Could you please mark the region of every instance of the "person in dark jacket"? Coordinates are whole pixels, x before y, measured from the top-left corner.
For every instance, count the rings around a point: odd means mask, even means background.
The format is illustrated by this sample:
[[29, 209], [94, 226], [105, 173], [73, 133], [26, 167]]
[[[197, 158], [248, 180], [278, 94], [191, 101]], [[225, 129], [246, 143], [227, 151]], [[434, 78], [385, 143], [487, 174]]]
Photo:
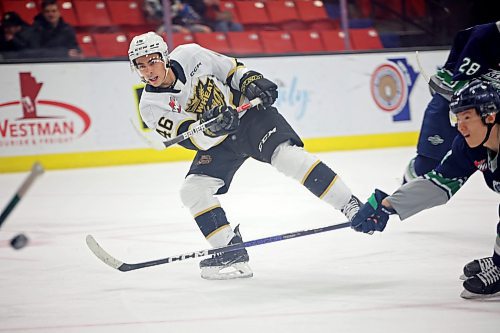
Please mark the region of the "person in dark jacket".
[[243, 26], [239, 23], [234, 21], [234, 18], [231, 12], [223, 9], [221, 5], [220, 0], [189, 0], [188, 2], [196, 12], [198, 12], [203, 18], [206, 24], [211, 27], [213, 31], [227, 32], [230, 31], [242, 31], [244, 30]]
[[76, 33], [72, 26], [66, 23], [62, 17], [56, 0], [43, 0], [41, 4], [41, 13], [36, 16], [34, 20], [34, 28], [38, 34], [40, 39], [41, 56], [45, 57], [64, 58], [68, 57], [73, 58], [81, 58], [81, 52], [76, 37]]
[[34, 49], [39, 48], [39, 40], [34, 29], [27, 24], [16, 12], [6, 12], [2, 17], [0, 33], [0, 53], [4, 59], [17, 59], [33, 57], [35, 53]]

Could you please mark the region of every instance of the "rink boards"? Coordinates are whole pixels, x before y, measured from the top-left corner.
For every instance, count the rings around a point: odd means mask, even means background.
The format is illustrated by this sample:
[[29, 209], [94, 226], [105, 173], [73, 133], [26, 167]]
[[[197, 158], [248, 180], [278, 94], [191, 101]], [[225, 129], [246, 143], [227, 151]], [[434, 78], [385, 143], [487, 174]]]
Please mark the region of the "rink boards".
[[[48, 169], [55, 169], [150, 162], [188, 160], [194, 153], [176, 146], [160, 152], [149, 149], [132, 127], [131, 120], [141, 127], [137, 104], [142, 87], [136, 74], [131, 71], [127, 61], [52, 63], [38, 64], [0, 64], [2, 93], [0, 97], [0, 172], [28, 171], [34, 161], [40, 161]], [[414, 52], [349, 54], [248, 58], [240, 59], [247, 67], [258, 70], [278, 84], [279, 96], [276, 106], [304, 139], [307, 149], [313, 152], [415, 145], [423, 112], [431, 96], [425, 78], [446, 60], [447, 51], [428, 51], [419, 53], [424, 74], [418, 66]], [[156, 135], [145, 130], [146, 135]]]

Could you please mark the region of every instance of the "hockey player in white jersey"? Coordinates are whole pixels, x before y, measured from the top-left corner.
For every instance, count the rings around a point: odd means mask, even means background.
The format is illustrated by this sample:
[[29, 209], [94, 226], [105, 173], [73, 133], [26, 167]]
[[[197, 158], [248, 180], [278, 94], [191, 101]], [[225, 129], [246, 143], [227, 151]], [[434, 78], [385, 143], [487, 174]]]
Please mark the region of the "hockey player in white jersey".
[[[243, 242], [238, 226], [233, 231], [216, 195], [227, 193], [236, 170], [250, 157], [271, 165], [281, 172], [299, 181], [315, 195], [342, 212], [350, 220], [359, 208], [359, 202], [339, 176], [320, 160], [304, 150], [302, 141], [273, 105], [278, 95], [277, 85], [258, 72], [248, 69], [236, 59], [208, 50], [196, 44], [181, 45], [169, 54], [166, 43], [159, 35], [151, 32], [132, 38], [129, 50], [129, 58], [132, 65], [146, 84], [140, 99], [140, 113], [146, 125], [168, 140], [204, 122], [217, 119], [209, 128], [180, 143], [183, 147], [197, 151], [180, 192], [182, 202], [190, 211], [202, 233], [214, 248]], [[253, 273], [248, 263], [249, 259], [248, 252], [244, 249], [220, 254], [200, 262], [201, 276], [207, 279], [225, 279], [251, 277]], [[261, 98], [262, 104], [238, 114], [235, 108], [256, 98]]]
[[[500, 133], [500, 94], [492, 83], [478, 80], [473, 80], [454, 94], [450, 102], [451, 117], [460, 134], [454, 140], [451, 149], [435, 169], [406, 183], [389, 196], [383, 192], [377, 189], [374, 193], [362, 207], [352, 221], [352, 226], [355, 230], [367, 233], [384, 230], [390, 214], [396, 214], [403, 220], [425, 209], [444, 204], [459, 190], [474, 172], [481, 171], [488, 187], [497, 193], [500, 193], [500, 168], [498, 163], [499, 159]], [[465, 289], [461, 295], [465, 298], [478, 298], [500, 296], [500, 221], [496, 229], [497, 233], [492, 256], [472, 261], [464, 267], [465, 280], [463, 284]]]

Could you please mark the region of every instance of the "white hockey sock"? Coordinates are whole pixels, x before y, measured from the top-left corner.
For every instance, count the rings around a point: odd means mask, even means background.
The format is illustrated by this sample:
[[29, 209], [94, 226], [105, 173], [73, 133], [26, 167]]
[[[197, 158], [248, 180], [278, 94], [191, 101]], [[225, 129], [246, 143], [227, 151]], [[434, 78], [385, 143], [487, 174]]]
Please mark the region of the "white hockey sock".
[[220, 187], [224, 186], [224, 181], [220, 179], [204, 175], [188, 175], [186, 178], [181, 188], [180, 193], [181, 199], [183, 203], [190, 211], [193, 216], [199, 215], [204, 211], [206, 211], [210, 208], [218, 206], [220, 207], [220, 202], [214, 195]]
[[220, 247], [228, 245], [231, 240], [235, 235], [235, 234], [229, 224], [224, 226], [216, 230], [206, 237], [206, 238], [212, 247], [217, 248], [215, 247]]
[[324, 195], [323, 194], [322, 200], [333, 206], [335, 208], [339, 210], [345, 206], [349, 201], [352, 195], [351, 191], [338, 175], [337, 175], [334, 183]]
[[[274, 152], [270, 163], [279, 171], [288, 176], [300, 182], [321, 199], [335, 208], [339, 210], [350, 200], [352, 193], [342, 180], [329, 168], [315, 156], [309, 153], [300, 147], [291, 145], [288, 141], [279, 145]], [[314, 172], [318, 172], [318, 178], [325, 178], [320, 180], [328, 180], [329, 184], [320, 184], [315, 189], [315, 184], [308, 178]]]
[[180, 192], [183, 204], [188, 208], [195, 219], [202, 232], [210, 244], [214, 247], [226, 246], [235, 235], [226, 218], [225, 213], [221, 207], [219, 201], [214, 195], [221, 186], [225, 185], [223, 180], [203, 175], [189, 175], [184, 182]]

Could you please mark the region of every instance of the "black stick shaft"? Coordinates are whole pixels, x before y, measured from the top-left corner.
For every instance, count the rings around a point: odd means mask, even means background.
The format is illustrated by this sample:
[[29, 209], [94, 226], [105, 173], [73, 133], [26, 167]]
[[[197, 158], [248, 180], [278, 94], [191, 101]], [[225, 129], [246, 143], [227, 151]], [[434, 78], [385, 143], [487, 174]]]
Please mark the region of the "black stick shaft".
[[37, 161], [33, 166], [30, 173], [7, 205], [2, 212], [0, 216], [0, 227], [7, 218], [23, 197], [38, 176], [44, 172], [43, 167]]
[[0, 217], [0, 227], [6, 219], [19, 202], [21, 198], [18, 194], [15, 194], [14, 196], [4, 209], [1, 214]]
[[129, 271], [154, 266], [170, 263], [172, 262], [211, 255], [218, 253], [234, 251], [249, 247], [285, 240], [335, 230], [350, 227], [350, 222], [346, 222], [339, 224], [330, 226], [307, 230], [283, 234], [254, 240], [219, 248], [212, 249], [192, 252], [156, 260], [133, 264], [122, 263], [117, 269], [121, 271]]

